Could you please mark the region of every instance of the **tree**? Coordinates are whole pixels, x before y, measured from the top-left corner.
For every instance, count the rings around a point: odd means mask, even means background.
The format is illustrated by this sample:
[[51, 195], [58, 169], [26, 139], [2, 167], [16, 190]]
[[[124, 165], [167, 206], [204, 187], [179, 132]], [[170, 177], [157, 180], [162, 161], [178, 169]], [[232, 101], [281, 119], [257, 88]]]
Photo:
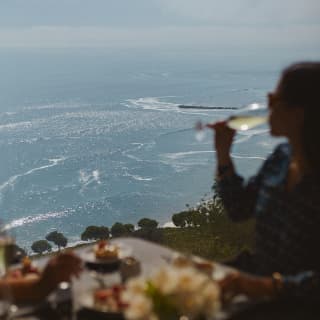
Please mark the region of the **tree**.
[[50, 232], [46, 237], [46, 241], [47, 240], [54, 243], [54, 244], [58, 246], [58, 250], [60, 251], [60, 247], [66, 247], [68, 240], [63, 234], [56, 231], [52, 231], [54, 232]]
[[89, 240], [93, 240], [108, 239], [110, 235], [109, 228], [105, 226], [88, 226], [85, 230], [81, 235], [81, 240], [87, 241]]
[[193, 227], [199, 227], [208, 224], [208, 220], [207, 216], [205, 212], [201, 212], [200, 210], [194, 210], [189, 214], [191, 214], [192, 224]]
[[52, 246], [47, 242], [49, 241], [43, 240], [39, 240], [37, 241], [36, 241], [32, 244], [31, 249], [36, 253], [41, 254], [46, 251], [50, 252], [52, 250]]
[[126, 224], [124, 225], [128, 232], [129, 233], [130, 233], [134, 232], [134, 228], [135, 229], [133, 224]]
[[161, 228], [155, 228], [151, 229], [146, 228], [142, 228], [135, 231], [134, 230], [133, 236], [157, 243], [162, 243], [164, 242], [164, 238], [163, 229]]
[[175, 226], [180, 227], [186, 227], [186, 222], [184, 212], [179, 212], [181, 213], [177, 213], [173, 214], [172, 218], [172, 222], [173, 222]]
[[134, 225], [130, 224], [124, 224], [117, 222], [111, 227], [111, 231], [112, 237], [116, 237], [125, 236], [133, 232], [134, 230]]
[[187, 211], [183, 211], [179, 213], [177, 213], [172, 216], [172, 220], [175, 225], [179, 227], [187, 227], [194, 226], [195, 219], [194, 214], [194, 209], [191, 209], [191, 208]]
[[198, 227], [213, 223], [225, 215], [225, 213], [221, 198], [216, 194], [214, 194], [213, 198], [208, 200], [202, 198], [199, 204], [195, 207], [191, 207], [187, 204], [186, 206], [188, 210], [173, 214], [172, 219], [173, 223], [178, 227]]
[[139, 220], [138, 225], [140, 228], [145, 229], [153, 229], [157, 228], [158, 224], [159, 223], [155, 220], [147, 218], [143, 218]]

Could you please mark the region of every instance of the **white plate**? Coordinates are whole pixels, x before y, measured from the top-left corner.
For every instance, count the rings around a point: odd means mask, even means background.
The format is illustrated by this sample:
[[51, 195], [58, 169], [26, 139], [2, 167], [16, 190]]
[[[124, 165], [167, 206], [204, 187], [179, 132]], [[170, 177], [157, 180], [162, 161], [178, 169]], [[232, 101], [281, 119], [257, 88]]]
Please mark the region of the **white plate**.
[[81, 258], [87, 263], [95, 264], [100, 265], [114, 263], [118, 261], [131, 255], [132, 255], [132, 249], [129, 247], [121, 243], [117, 243], [115, 244], [111, 244], [112, 246], [116, 246], [118, 249], [118, 257], [116, 257], [108, 259], [98, 259], [95, 254], [94, 249], [96, 245], [93, 247], [89, 248], [86, 250], [81, 254]]

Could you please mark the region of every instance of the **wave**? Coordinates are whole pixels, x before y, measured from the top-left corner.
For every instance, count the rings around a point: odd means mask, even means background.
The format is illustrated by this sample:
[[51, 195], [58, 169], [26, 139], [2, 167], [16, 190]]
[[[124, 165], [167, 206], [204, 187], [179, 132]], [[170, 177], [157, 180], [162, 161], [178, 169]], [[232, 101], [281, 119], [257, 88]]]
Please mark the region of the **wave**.
[[0, 125], [0, 131], [9, 130], [13, 130], [17, 128], [30, 128], [32, 126], [32, 122], [30, 121], [22, 121], [20, 122], [12, 123]]
[[[203, 165], [207, 165], [209, 161], [207, 157], [199, 158], [200, 157], [194, 158], [192, 157], [196, 155], [207, 154], [211, 154], [217, 152], [214, 150], [206, 150], [202, 151], [192, 151], [172, 153], [167, 153], [160, 155], [163, 159], [161, 162], [174, 168], [175, 172], [183, 172], [187, 170], [191, 167]], [[267, 158], [256, 155], [251, 155], [232, 153], [230, 158], [236, 159], [257, 160], [262, 161]], [[216, 160], [211, 160], [213, 164]]]
[[128, 148], [122, 151], [121, 152], [122, 155], [128, 158], [138, 162], [144, 162], [148, 160], [142, 159], [132, 154], [132, 152], [136, 152], [139, 151], [144, 148], [150, 148], [155, 145], [155, 142], [153, 141], [150, 142], [143, 143], [139, 142], [134, 142], [130, 144], [134, 147], [132, 147]]
[[79, 183], [82, 185], [81, 190], [90, 184], [94, 182], [94, 183], [101, 184], [100, 177], [100, 173], [98, 169], [94, 170], [91, 172], [87, 173], [87, 171], [83, 169], [82, 168], [79, 172]]
[[91, 105], [81, 103], [73, 102], [59, 102], [57, 103], [46, 104], [44, 105], [32, 106], [24, 107], [23, 110], [29, 111], [46, 110], [57, 109], [61, 109], [80, 108], [89, 106]]
[[172, 96], [164, 96], [162, 97], [142, 97], [135, 99], [127, 99], [127, 101], [121, 104], [129, 108], [159, 111], [174, 112], [182, 114], [196, 115], [204, 117], [210, 117], [213, 113], [215, 114], [222, 113], [224, 118], [235, 110], [230, 110], [228, 106], [211, 106], [212, 109], [206, 109], [202, 110], [196, 109], [186, 109], [180, 108], [181, 103], [175, 103], [162, 100]]
[[10, 116], [15, 115], [18, 113], [16, 112], [11, 112], [5, 111], [7, 112], [0, 113], [0, 116]]
[[179, 108], [180, 104], [161, 100], [168, 97], [140, 97], [142, 98], [134, 99], [127, 99], [125, 103], [123, 103], [123, 105], [129, 108], [141, 109], [146, 110], [163, 111], [170, 112], [174, 111], [175, 112], [185, 114], [191, 114], [196, 115], [207, 116], [210, 114], [207, 112], [200, 112], [199, 110], [195, 110], [189, 109], [188, 110]]
[[183, 152], [171, 153], [167, 153], [160, 155], [166, 158], [174, 160], [186, 157], [191, 155], [198, 154], [209, 153], [213, 153], [216, 151], [212, 150], [207, 150], [203, 151], [191, 151]]
[[266, 160], [266, 158], [265, 157], [257, 156], [242, 155], [236, 154], [231, 154], [231, 157], [237, 159], [247, 159], [251, 160], [249, 159], [260, 160]]
[[32, 174], [35, 172], [42, 170], [58, 165], [58, 164], [66, 159], [65, 157], [60, 157], [62, 158], [48, 159], [47, 159], [50, 163], [46, 165], [34, 168], [24, 173], [18, 174], [11, 177], [5, 182], [0, 185], [0, 202], [2, 199], [2, 194], [4, 190], [8, 187], [13, 187], [17, 180], [22, 177]]
[[5, 230], [8, 230], [19, 227], [36, 223], [48, 220], [54, 218], [61, 218], [66, 216], [72, 214], [72, 210], [64, 210], [66, 211], [56, 212], [51, 212], [29, 216], [24, 217], [22, 218], [16, 219], [6, 224], [4, 227]]
[[179, 111], [179, 107], [178, 109], [179, 104], [175, 103], [167, 102], [160, 101], [161, 97], [140, 97], [142, 98], [134, 99], [127, 99], [125, 103], [122, 104], [125, 106], [131, 108], [141, 108], [145, 110], [170, 111], [175, 110], [175, 111]]
[[141, 176], [128, 173], [125, 173], [124, 176], [129, 177], [130, 177], [135, 180], [138, 181], [152, 181], [153, 179], [154, 178], [147, 177], [143, 177]]

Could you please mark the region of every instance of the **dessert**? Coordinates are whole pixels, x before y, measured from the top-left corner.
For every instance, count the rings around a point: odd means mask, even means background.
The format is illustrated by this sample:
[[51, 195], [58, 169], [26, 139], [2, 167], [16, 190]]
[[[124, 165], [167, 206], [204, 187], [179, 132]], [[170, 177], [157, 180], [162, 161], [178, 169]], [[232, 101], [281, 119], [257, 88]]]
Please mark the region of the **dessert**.
[[106, 241], [104, 240], [100, 240], [96, 246], [94, 246], [94, 251], [96, 259], [105, 260], [113, 260], [118, 258], [119, 254], [119, 248], [115, 245], [110, 244]]
[[16, 269], [10, 270], [8, 276], [14, 278], [22, 278], [20, 277], [34, 278], [38, 277], [40, 274], [40, 272], [38, 268], [33, 265], [31, 259], [27, 256], [23, 258], [21, 267]]
[[115, 285], [110, 288], [99, 289], [94, 292], [94, 305], [95, 309], [106, 312], [116, 312], [118, 313], [123, 311], [127, 306], [128, 305], [121, 300], [121, 295], [124, 289], [124, 287], [120, 285]]
[[208, 274], [206, 275], [211, 276], [214, 270], [214, 263], [204, 260], [200, 258], [192, 258], [181, 255], [179, 255], [172, 260], [172, 264], [177, 267], [183, 268], [184, 267], [192, 267], [203, 273]]
[[32, 274], [40, 275], [38, 274], [40, 273], [38, 268], [32, 265], [32, 263], [31, 259], [27, 256], [23, 258], [21, 271], [23, 275]]

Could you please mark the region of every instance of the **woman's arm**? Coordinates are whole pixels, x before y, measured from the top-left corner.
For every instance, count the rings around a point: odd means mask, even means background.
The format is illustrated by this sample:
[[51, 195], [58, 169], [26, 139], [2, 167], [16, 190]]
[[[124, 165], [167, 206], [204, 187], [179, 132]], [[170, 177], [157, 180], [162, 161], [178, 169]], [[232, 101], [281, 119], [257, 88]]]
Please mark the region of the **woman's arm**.
[[216, 180], [215, 191], [219, 196], [221, 198], [230, 218], [235, 221], [241, 221], [246, 220], [253, 215], [255, 202], [258, 188], [257, 179], [254, 178], [245, 186], [243, 178], [237, 175], [230, 154], [233, 140], [235, 135], [235, 131], [227, 127], [226, 122], [220, 122], [207, 126], [215, 131], [214, 140], [214, 147], [216, 151], [217, 168], [216, 171]]
[[238, 272], [234, 272], [227, 276], [222, 280], [220, 281], [220, 285], [222, 296], [224, 300], [229, 300], [233, 297], [239, 294], [243, 294], [248, 296], [252, 298], [271, 297], [275, 297], [277, 294], [276, 287], [275, 289], [273, 278], [269, 277], [259, 277], [244, 273]]
[[220, 285], [223, 297], [230, 298], [238, 294], [244, 294], [252, 298], [257, 298], [268, 297], [272, 298], [281, 297], [297, 297], [302, 299], [306, 298], [311, 299], [315, 298], [319, 299], [320, 295], [320, 276], [318, 273], [310, 271], [305, 271], [292, 276], [288, 275], [282, 276], [276, 272], [270, 277], [262, 277], [254, 276], [244, 273], [236, 272], [229, 275], [224, 279], [220, 281]]
[[7, 278], [0, 281], [0, 298], [5, 297], [8, 292], [16, 302], [32, 302], [40, 300], [46, 297], [60, 282], [69, 281], [72, 275], [77, 276], [81, 270], [81, 263], [80, 259], [70, 252], [68, 253], [63, 253], [51, 259], [48, 263], [40, 277], [37, 279], [17, 278], [19, 279]]

